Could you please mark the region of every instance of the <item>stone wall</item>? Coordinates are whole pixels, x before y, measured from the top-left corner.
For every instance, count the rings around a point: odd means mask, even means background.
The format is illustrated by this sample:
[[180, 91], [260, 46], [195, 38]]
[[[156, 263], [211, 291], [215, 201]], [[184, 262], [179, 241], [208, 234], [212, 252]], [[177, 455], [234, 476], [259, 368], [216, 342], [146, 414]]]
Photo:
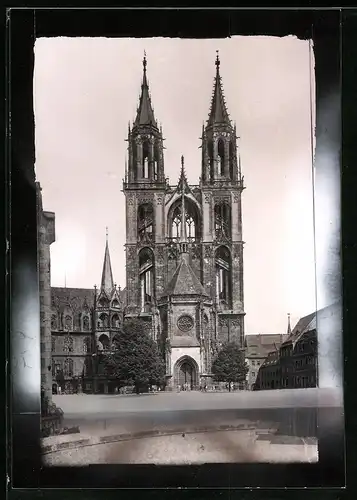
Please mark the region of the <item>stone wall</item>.
[[52, 373], [51, 350], [51, 278], [50, 255], [50, 246], [55, 240], [55, 213], [43, 211], [41, 188], [39, 183], [36, 184], [37, 196], [38, 222], [38, 271], [39, 283], [40, 305], [40, 340], [41, 370], [41, 385], [44, 390], [44, 395], [51, 400], [52, 394]]

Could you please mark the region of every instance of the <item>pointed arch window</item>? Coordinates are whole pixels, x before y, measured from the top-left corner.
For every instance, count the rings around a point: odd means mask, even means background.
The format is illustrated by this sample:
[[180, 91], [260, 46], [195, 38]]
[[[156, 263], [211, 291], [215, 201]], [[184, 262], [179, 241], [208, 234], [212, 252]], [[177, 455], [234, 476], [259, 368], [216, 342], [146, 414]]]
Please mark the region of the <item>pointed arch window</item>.
[[159, 157], [159, 146], [157, 142], [155, 142], [154, 151], [154, 159], [153, 163], [154, 175], [154, 180], [157, 181], [158, 179], [158, 175]]
[[118, 300], [114, 299], [112, 302], [112, 307], [115, 308], [119, 309], [120, 306]]
[[144, 179], [148, 179], [149, 177], [149, 145], [148, 141], [145, 141], [143, 144], [143, 149], [142, 168], [142, 176]]
[[217, 239], [225, 238], [229, 238], [231, 235], [230, 227], [231, 229], [231, 206], [227, 203], [223, 202], [221, 203], [217, 203], [214, 208], [215, 230], [215, 234]]
[[73, 377], [74, 371], [73, 373], [74, 364], [73, 359], [69, 358], [67, 358], [64, 363], [64, 373], [66, 377]]
[[81, 313], [79, 312], [80, 313], [76, 313], [74, 317], [74, 325], [76, 331], [81, 330]]
[[72, 316], [68, 315], [66, 315], [65, 320], [65, 329], [68, 330], [72, 330]]
[[154, 256], [152, 250], [148, 248], [145, 248], [140, 251], [139, 256], [139, 275], [140, 279], [141, 299], [141, 305], [143, 311], [151, 307], [152, 302], [153, 298], [154, 282]]
[[73, 352], [74, 342], [73, 338], [68, 336], [68, 337], [66, 336], [64, 340], [64, 352], [70, 353], [68, 352]]
[[51, 318], [51, 330], [57, 330], [58, 328], [58, 319], [57, 315], [52, 315]]
[[83, 349], [83, 353], [86, 353], [90, 351], [90, 339], [87, 337], [83, 339], [83, 343], [82, 347]]
[[99, 338], [99, 346], [98, 346], [100, 350], [105, 350], [105, 351], [109, 350], [109, 339], [107, 335], [102, 334]]
[[138, 213], [138, 240], [141, 242], [153, 242], [153, 230], [154, 214], [153, 207], [151, 203], [145, 203], [140, 205], [139, 204]]
[[231, 258], [229, 250], [226, 247], [222, 246], [216, 250], [215, 256], [216, 278], [216, 292], [217, 300], [220, 304], [224, 305], [229, 306], [231, 302]]
[[[186, 199], [185, 204], [185, 217], [186, 235], [189, 241], [193, 242], [198, 240], [200, 236], [199, 225], [199, 217], [196, 210], [191, 202]], [[182, 212], [181, 202], [178, 202], [172, 213], [171, 234], [171, 238], [178, 240], [181, 236]]]
[[235, 150], [233, 142], [231, 141], [229, 144], [229, 175], [231, 180], [233, 180], [234, 176], [234, 170], [235, 154]]
[[104, 313], [103, 313], [99, 315], [99, 325], [98, 323], [99, 328], [107, 328], [109, 324], [108, 315]]
[[60, 373], [62, 370], [62, 366], [60, 361], [52, 359], [52, 375], [53, 377], [57, 377]]
[[107, 299], [104, 297], [102, 297], [99, 301], [99, 306], [105, 308], [103, 307], [108, 307], [109, 303]]
[[210, 176], [211, 180], [214, 180], [215, 176], [214, 167], [214, 161], [213, 146], [213, 142], [211, 139], [208, 143], [208, 159], [210, 172]]
[[111, 321], [113, 329], [114, 328], [119, 328], [120, 326], [119, 315], [117, 314], [113, 314]]
[[83, 319], [83, 330], [85, 331], [89, 331], [89, 318], [88, 316], [84, 316]]
[[218, 141], [218, 152], [217, 156], [218, 166], [218, 172], [221, 177], [225, 175], [225, 147], [223, 139], [220, 138]]

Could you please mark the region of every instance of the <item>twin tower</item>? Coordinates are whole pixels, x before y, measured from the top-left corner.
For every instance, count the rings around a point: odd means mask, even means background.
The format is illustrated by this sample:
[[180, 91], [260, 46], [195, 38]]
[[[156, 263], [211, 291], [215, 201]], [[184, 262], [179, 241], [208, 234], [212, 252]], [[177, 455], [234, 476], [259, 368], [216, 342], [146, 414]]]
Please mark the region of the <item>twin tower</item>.
[[202, 153], [201, 174], [198, 185], [189, 185], [186, 176], [183, 156], [181, 160], [181, 172], [177, 186], [170, 186], [165, 175], [163, 134], [154, 114], [148, 85], [146, 56], [143, 61], [143, 75], [139, 105], [136, 117], [128, 132], [128, 158], [123, 186], [126, 202], [126, 317], [139, 317], [146, 321], [149, 330], [158, 343], [166, 362], [167, 384], [172, 387], [185, 384], [195, 387], [210, 380], [212, 359], [225, 341], [235, 341], [243, 348], [244, 340], [243, 253], [241, 196], [244, 188], [237, 145], [236, 128], [231, 123], [224, 98], [220, 73], [220, 61], [217, 53], [214, 86], [208, 120], [202, 129], [201, 146]]

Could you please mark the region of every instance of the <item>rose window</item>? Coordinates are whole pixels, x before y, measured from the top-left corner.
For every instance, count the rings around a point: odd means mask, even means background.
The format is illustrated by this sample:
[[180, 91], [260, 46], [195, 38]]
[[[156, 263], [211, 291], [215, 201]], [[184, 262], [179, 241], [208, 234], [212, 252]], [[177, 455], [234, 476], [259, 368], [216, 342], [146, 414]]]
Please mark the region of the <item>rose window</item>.
[[184, 315], [180, 317], [177, 322], [177, 325], [180, 330], [184, 332], [187, 332], [193, 328], [194, 324], [194, 322], [191, 316], [185, 315]]

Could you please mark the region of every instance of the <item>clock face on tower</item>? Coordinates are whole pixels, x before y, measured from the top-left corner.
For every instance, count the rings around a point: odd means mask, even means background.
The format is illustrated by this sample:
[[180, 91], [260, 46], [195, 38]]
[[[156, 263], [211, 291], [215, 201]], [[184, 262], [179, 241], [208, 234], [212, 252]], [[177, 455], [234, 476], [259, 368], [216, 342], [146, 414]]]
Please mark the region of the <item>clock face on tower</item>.
[[185, 333], [191, 331], [194, 325], [194, 321], [192, 317], [188, 315], [183, 315], [179, 317], [177, 321], [177, 325], [180, 330]]

